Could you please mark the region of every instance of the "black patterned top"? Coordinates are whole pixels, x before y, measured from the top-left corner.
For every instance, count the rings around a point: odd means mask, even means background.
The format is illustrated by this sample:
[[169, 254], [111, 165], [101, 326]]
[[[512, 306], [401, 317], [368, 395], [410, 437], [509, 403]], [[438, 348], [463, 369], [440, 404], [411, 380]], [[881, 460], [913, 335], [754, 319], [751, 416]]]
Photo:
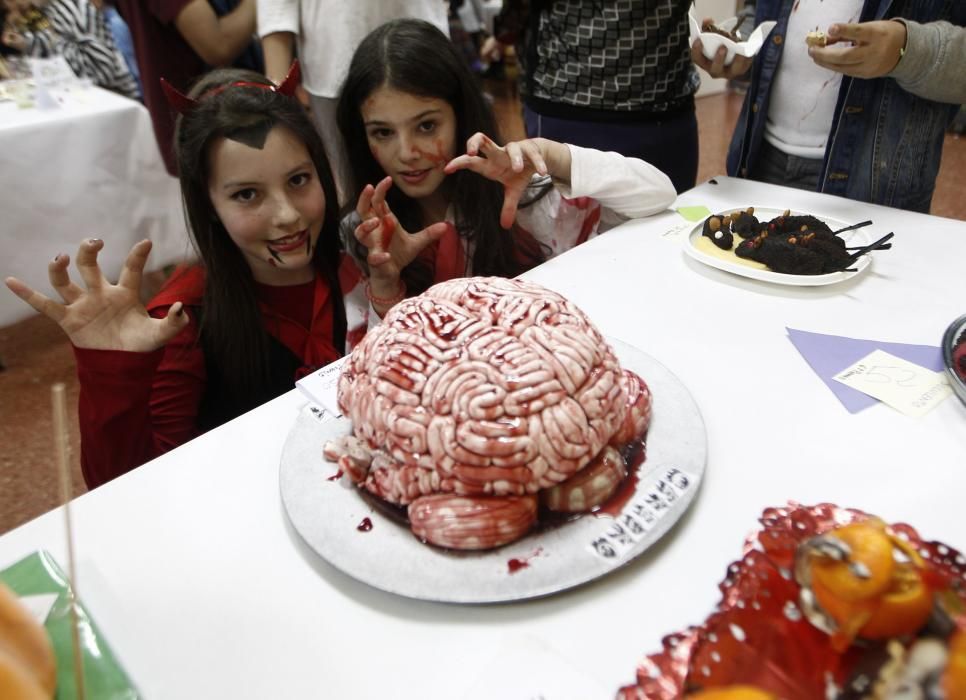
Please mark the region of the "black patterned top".
[[612, 121], [657, 117], [693, 108], [693, 98], [700, 81], [690, 57], [688, 14], [689, 3], [681, 0], [558, 0], [532, 1], [510, 0], [505, 2], [499, 38], [504, 41], [522, 37], [521, 59], [525, 69], [524, 99], [532, 108], [544, 114], [566, 118], [588, 118]]

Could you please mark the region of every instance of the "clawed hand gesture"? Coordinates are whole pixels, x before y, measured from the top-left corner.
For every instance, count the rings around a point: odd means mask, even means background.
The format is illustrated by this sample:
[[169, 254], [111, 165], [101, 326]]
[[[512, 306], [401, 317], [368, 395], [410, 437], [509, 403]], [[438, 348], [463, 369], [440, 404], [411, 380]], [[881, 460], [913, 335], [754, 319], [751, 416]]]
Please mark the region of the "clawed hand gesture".
[[428, 246], [443, 236], [449, 225], [445, 222], [435, 223], [415, 233], [405, 231], [385, 200], [386, 194], [392, 185], [392, 178], [387, 176], [374, 187], [370, 184], [364, 188], [359, 198], [356, 211], [361, 220], [354, 233], [357, 240], [368, 249], [367, 259], [371, 284], [386, 286], [390, 292], [397, 288], [401, 271], [410, 263]]
[[129, 253], [117, 284], [111, 284], [104, 276], [97, 262], [97, 256], [104, 244], [98, 239], [89, 239], [81, 243], [77, 254], [76, 267], [86, 287], [82, 288], [73, 282], [68, 273], [69, 255], [58, 255], [48, 266], [49, 281], [65, 303], [60, 303], [34, 290], [18, 279], [10, 277], [5, 280], [8, 288], [36, 310], [58, 323], [75, 346], [79, 348], [150, 352], [162, 347], [186, 326], [188, 319], [180, 301], [173, 304], [165, 318], [155, 319], [148, 314], [139, 297], [142, 274], [152, 243], [147, 240], [137, 243]]
[[568, 173], [564, 179], [569, 179], [569, 151], [565, 146], [540, 138], [511, 142], [502, 148], [484, 134], [478, 132], [468, 139], [466, 153], [451, 160], [445, 167], [445, 172], [450, 175], [461, 169], [469, 170], [491, 180], [501, 182], [504, 187], [504, 200], [499, 222], [504, 229], [509, 229], [515, 220], [518, 205], [534, 174], [545, 175], [551, 174], [546, 161], [556, 159], [568, 161], [554, 172]]

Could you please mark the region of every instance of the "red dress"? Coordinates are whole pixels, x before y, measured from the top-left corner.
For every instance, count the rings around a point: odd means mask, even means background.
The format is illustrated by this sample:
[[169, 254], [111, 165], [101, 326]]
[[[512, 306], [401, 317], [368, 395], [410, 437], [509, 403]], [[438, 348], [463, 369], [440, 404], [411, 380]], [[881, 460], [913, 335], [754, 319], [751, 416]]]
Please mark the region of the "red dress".
[[[146, 308], [153, 317], [163, 318], [174, 301], [182, 301], [190, 320], [182, 332], [161, 349], [149, 353], [75, 348], [80, 384], [79, 415], [80, 422], [82, 470], [89, 489], [102, 484], [203, 433], [202, 406], [210, 385], [205, 356], [199, 340], [199, 316], [205, 279], [200, 267], [178, 270]], [[343, 354], [332, 344], [333, 308], [330, 291], [322, 276], [311, 282], [282, 288], [255, 284], [260, 308], [269, 335], [285, 347], [303, 373], [336, 360]], [[343, 265], [341, 280], [343, 289], [351, 289], [357, 280], [351, 280], [352, 266]], [[279, 394], [293, 387], [296, 375], [279, 387]]]

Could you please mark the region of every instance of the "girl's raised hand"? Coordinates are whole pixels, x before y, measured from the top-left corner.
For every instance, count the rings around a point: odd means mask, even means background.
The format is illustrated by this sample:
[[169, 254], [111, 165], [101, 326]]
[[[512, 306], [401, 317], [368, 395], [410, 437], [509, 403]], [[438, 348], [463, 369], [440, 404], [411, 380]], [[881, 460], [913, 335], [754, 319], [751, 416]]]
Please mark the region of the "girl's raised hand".
[[[515, 220], [518, 203], [529, 184], [533, 174], [558, 176], [565, 175], [562, 179], [569, 180], [569, 151], [564, 145], [540, 138], [511, 142], [501, 148], [487, 136], [479, 132], [468, 138], [466, 153], [451, 160], [445, 167], [445, 173], [450, 174], [462, 169], [467, 169], [504, 185], [504, 201], [500, 217], [501, 226], [508, 230]], [[565, 167], [548, 168], [547, 161], [554, 161], [567, 159]], [[567, 151], [565, 156], [560, 150]]]
[[75, 346], [80, 348], [151, 352], [163, 346], [183, 329], [189, 321], [180, 301], [173, 304], [164, 319], [153, 319], [140, 301], [139, 294], [142, 274], [152, 244], [147, 240], [137, 243], [129, 253], [117, 284], [111, 284], [103, 275], [97, 263], [97, 255], [103, 246], [103, 240], [89, 239], [81, 243], [75, 264], [87, 289], [82, 289], [71, 280], [68, 273], [69, 255], [58, 255], [48, 266], [50, 283], [65, 303], [57, 302], [34, 290], [20, 280], [10, 277], [5, 280], [8, 288], [36, 310], [58, 323]]
[[435, 223], [415, 233], [405, 231], [385, 201], [385, 196], [392, 184], [392, 178], [387, 176], [375, 186], [367, 185], [361, 193], [356, 210], [362, 222], [355, 230], [356, 239], [368, 249], [367, 260], [370, 271], [370, 281], [373, 286], [385, 287], [394, 292], [398, 289], [401, 271], [419, 255], [425, 248], [441, 238], [449, 225], [445, 222]]

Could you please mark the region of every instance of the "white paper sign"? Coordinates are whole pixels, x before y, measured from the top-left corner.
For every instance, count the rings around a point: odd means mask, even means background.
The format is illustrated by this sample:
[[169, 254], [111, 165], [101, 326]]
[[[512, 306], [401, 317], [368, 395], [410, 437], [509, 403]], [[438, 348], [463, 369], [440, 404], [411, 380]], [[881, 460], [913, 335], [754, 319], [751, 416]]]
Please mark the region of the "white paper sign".
[[880, 350], [876, 350], [833, 377], [837, 381], [877, 399], [907, 415], [918, 417], [928, 412], [948, 397], [952, 392], [945, 374], [931, 370]]
[[49, 58], [29, 58], [28, 60], [36, 87], [35, 100], [38, 108], [45, 109], [53, 109], [61, 106], [53, 92], [55, 88], [62, 88], [77, 84], [78, 80], [62, 55]]
[[337, 394], [337, 387], [342, 368], [348, 357], [344, 357], [304, 377], [296, 382], [296, 386], [314, 403], [325, 410], [329, 414], [338, 417], [342, 415], [338, 407]]

